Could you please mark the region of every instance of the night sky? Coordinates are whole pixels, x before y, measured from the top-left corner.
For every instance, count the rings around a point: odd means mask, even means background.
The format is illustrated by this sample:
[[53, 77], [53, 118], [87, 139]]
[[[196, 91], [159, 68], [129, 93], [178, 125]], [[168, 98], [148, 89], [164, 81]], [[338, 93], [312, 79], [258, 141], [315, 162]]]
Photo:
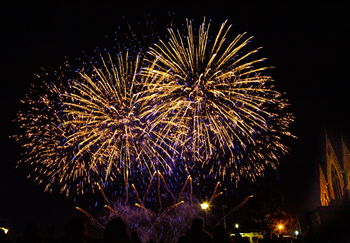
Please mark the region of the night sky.
[[[267, 64], [276, 67], [268, 72], [276, 82], [276, 90], [284, 92], [291, 105], [290, 110], [297, 119], [290, 130], [298, 139], [287, 138], [285, 142], [292, 150], [284, 159], [276, 172], [269, 171], [264, 179], [259, 179], [254, 186], [270, 183], [278, 187], [284, 197], [286, 212], [298, 217], [301, 221], [303, 229], [307, 229], [305, 214], [320, 205], [318, 198], [318, 163], [322, 160], [325, 129], [337, 133], [341, 131], [350, 138], [349, 80], [350, 28], [350, 11], [345, 1], [331, 4], [264, 3], [251, 1], [245, 3], [235, 4], [231, 1], [203, 1], [199, 4], [177, 1], [156, 3], [151, 1], [121, 3], [98, 3], [98, 1], [80, 1], [73, 3], [44, 4], [21, 2], [0, 5], [0, 40], [1, 100], [0, 193], [0, 226], [10, 227], [10, 237], [14, 240], [23, 233], [25, 225], [31, 221], [37, 222], [43, 237], [48, 226], [55, 225], [59, 234], [64, 223], [70, 216], [80, 215], [75, 206], [88, 207], [102, 198], [78, 198], [75, 203], [73, 198], [66, 198], [57, 191], [45, 194], [43, 185], [39, 185], [26, 177], [30, 171], [23, 167], [15, 169], [16, 164], [20, 157], [20, 146], [8, 137], [16, 133], [17, 125], [13, 121], [20, 106], [20, 101], [29, 92], [30, 84], [39, 81], [33, 74], [39, 72], [41, 67], [50, 67], [56, 68], [63, 64], [66, 55], [68, 60], [83, 56], [82, 51], [92, 52], [106, 37], [113, 34], [125, 19], [134, 24], [146, 14], [153, 16], [160, 27], [163, 19], [168, 19], [168, 11], [177, 22], [185, 22], [185, 18], [194, 19], [194, 24], [198, 26], [205, 16], [217, 25], [228, 19], [228, 23], [233, 25], [230, 31], [232, 36], [245, 32], [254, 38], [249, 48], [263, 46], [258, 57], [268, 57]], [[232, 197], [239, 202], [250, 193], [245, 186], [240, 186]], [[90, 212], [97, 214], [103, 214], [93, 207]]]

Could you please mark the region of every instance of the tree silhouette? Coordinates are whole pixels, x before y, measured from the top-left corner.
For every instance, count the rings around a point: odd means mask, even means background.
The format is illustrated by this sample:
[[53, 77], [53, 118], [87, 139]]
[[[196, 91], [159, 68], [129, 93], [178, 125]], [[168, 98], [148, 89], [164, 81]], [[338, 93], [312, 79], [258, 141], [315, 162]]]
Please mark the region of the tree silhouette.
[[[260, 190], [255, 193], [253, 198], [248, 202], [249, 212], [250, 219], [249, 224], [252, 230], [260, 232], [264, 234], [269, 235], [274, 232], [275, 233], [289, 234], [297, 228], [297, 222], [295, 218], [293, 218], [284, 211], [282, 206], [283, 204], [283, 197], [278, 191], [269, 188]], [[280, 225], [284, 226], [280, 229], [278, 226]]]

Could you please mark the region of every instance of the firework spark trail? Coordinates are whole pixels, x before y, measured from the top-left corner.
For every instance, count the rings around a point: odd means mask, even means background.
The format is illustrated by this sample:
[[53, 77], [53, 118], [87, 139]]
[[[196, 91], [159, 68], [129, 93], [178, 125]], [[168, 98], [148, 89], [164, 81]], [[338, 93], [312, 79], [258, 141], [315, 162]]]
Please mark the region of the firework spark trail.
[[[117, 212], [117, 211], [112, 208], [110, 203], [106, 197], [104, 192], [101, 186], [97, 183], [99, 189], [103, 197], [105, 204], [104, 206], [119, 217], [120, 217], [124, 220], [126, 220], [129, 225], [130, 223], [127, 218], [121, 216], [121, 214]], [[84, 213], [86, 212], [81, 210], [83, 209], [78, 209]], [[137, 191], [134, 192], [137, 193]]]
[[[105, 207], [109, 209], [111, 212], [115, 213], [118, 217], [122, 217], [123, 218], [121, 215], [110, 206], [106, 204]], [[125, 221], [125, 218], [124, 219]]]
[[106, 204], [106, 206], [110, 207], [111, 206], [104, 193], [101, 186], [97, 183], [97, 185], [103, 197], [104, 201]]
[[209, 198], [209, 203], [213, 201], [213, 199], [214, 199], [218, 196], [224, 193], [221, 192], [217, 193], [216, 194], [219, 184], [220, 186], [220, 182], [217, 182], [216, 186], [212, 195], [210, 199]]
[[92, 224], [95, 225], [101, 229], [103, 229], [104, 231], [105, 227], [103, 226], [89, 214], [89, 213], [82, 209], [78, 207], [75, 208], [80, 211], [86, 215], [91, 221]]
[[219, 196], [223, 194], [223, 192], [220, 192], [214, 195], [215, 194], [213, 194], [209, 201], [210, 202], [214, 201], [212, 200]]
[[142, 204], [144, 204], [146, 199], [146, 197], [148, 194], [152, 185], [153, 181], [154, 178], [157, 172], [158, 171], [155, 171], [152, 176], [147, 189], [143, 197], [143, 198]]
[[[165, 185], [166, 188], [168, 192], [171, 196], [174, 202], [176, 202], [176, 200], [173, 194], [170, 190], [162, 174], [158, 171], [158, 174], [162, 180], [164, 185]], [[158, 180], [160, 181], [159, 178]]]
[[178, 200], [180, 200], [183, 192], [184, 192], [185, 189], [190, 178], [190, 175], [189, 175], [186, 180], [182, 189], [179, 195]]
[[129, 181], [128, 174], [127, 172], [126, 185], [126, 194], [125, 207], [127, 205], [129, 197], [128, 198], [129, 194], [128, 196], [129, 192]]
[[185, 202], [183, 201], [181, 201], [177, 203], [171, 206], [170, 206], [166, 209], [164, 211], [158, 218], [157, 221], [158, 222], [164, 217], [166, 213], [170, 212], [170, 210], [171, 210], [183, 203]]
[[144, 205], [143, 204], [140, 199], [136, 188], [133, 183], [132, 186], [136, 195], [137, 200], [140, 205]]
[[147, 209], [143, 206], [138, 204], [139, 203], [134, 204], [138, 207], [139, 207], [145, 211], [149, 214], [154, 218], [157, 219], [158, 218], [156, 214], [153, 212]]
[[155, 228], [156, 225], [161, 221], [163, 217], [173, 209], [183, 203], [184, 203], [184, 201], [180, 201], [182, 202], [179, 202], [171, 206], [170, 206], [165, 210], [164, 211], [160, 216], [158, 216], [155, 222], [149, 230], [150, 231]]
[[[239, 209], [251, 198], [253, 197], [253, 195], [249, 195], [251, 196], [246, 197], [240, 204], [235, 207], [227, 214], [226, 213], [226, 217], [225, 215], [226, 219]], [[220, 222], [225, 218], [222, 218], [217, 224], [217, 225], [221, 223]]]
[[209, 201], [212, 201], [214, 196], [215, 196], [219, 185], [220, 185], [220, 182], [217, 182], [217, 183], [214, 190], [213, 194]]

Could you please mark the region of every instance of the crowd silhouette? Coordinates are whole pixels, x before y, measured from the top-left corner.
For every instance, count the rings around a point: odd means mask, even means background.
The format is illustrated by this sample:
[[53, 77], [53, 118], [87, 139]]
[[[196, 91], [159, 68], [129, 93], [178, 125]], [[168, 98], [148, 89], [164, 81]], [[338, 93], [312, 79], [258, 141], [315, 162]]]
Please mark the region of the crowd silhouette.
[[[71, 217], [66, 223], [64, 227], [64, 235], [55, 239], [55, 230], [53, 226], [50, 226], [47, 231], [47, 235], [43, 238], [39, 235], [37, 225], [32, 222], [27, 224], [24, 234], [18, 238], [16, 243], [166, 243], [163, 238], [157, 242], [154, 239], [144, 242], [139, 238], [137, 233], [133, 232], [129, 236], [126, 225], [120, 216], [109, 221], [105, 229], [102, 239], [93, 239], [88, 235], [86, 222], [84, 218], [80, 217]], [[278, 237], [275, 233], [267, 235], [262, 238], [251, 240], [247, 237], [242, 237], [238, 229], [235, 229], [234, 234], [232, 234], [222, 225], [217, 225], [207, 231], [204, 229], [203, 220], [199, 218], [195, 218], [192, 222], [191, 227], [185, 233], [177, 239], [172, 239], [179, 243], [230, 243], [234, 242], [239, 243], [284, 243], [288, 242], [299, 243], [311, 243], [326, 242], [318, 240], [311, 234], [307, 234], [304, 238], [300, 236], [296, 239], [286, 241], [281, 233]], [[327, 242], [350, 242], [349, 234], [344, 234], [340, 236], [337, 235]], [[0, 243], [13, 243], [5, 233], [3, 229], [0, 229]]]

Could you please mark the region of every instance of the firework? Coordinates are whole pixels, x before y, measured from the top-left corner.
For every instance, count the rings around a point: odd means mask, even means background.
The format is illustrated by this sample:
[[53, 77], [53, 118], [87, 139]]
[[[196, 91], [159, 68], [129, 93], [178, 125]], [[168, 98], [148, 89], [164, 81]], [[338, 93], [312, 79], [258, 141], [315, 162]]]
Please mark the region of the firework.
[[[143, 74], [149, 82], [144, 84], [151, 90], [159, 90], [154, 97], [157, 107], [157, 112], [163, 114], [154, 119], [154, 123], [168, 121], [161, 132], [171, 137], [173, 146], [179, 152], [178, 161], [181, 160], [186, 168], [199, 169], [203, 174], [203, 168], [207, 167], [209, 174], [216, 174], [239, 180], [242, 175], [254, 178], [262, 173], [266, 164], [274, 167], [280, 157], [278, 154], [284, 154], [289, 150], [281, 142], [279, 134], [291, 135], [285, 130], [294, 119], [289, 114], [279, 117], [274, 111], [285, 107], [288, 103], [280, 98], [280, 94], [273, 90], [272, 79], [260, 73], [269, 67], [260, 67], [256, 68], [252, 65], [261, 63], [266, 58], [254, 59], [250, 57], [261, 48], [250, 51], [246, 54], [240, 55], [244, 47], [248, 44], [252, 37], [242, 40], [244, 35], [239, 35], [229, 44], [226, 40], [230, 26], [226, 28], [226, 22], [224, 22], [213, 40], [209, 37], [209, 30], [210, 22], [207, 27], [204, 20], [196, 36], [191, 23], [187, 21], [187, 31], [186, 37], [170, 28], [169, 33], [171, 37], [167, 43], [161, 41], [149, 50], [149, 62], [158, 64], [143, 69]], [[196, 168], [197, 163], [201, 165]]]
[[172, 160], [166, 160], [167, 153], [165, 149], [166, 145], [164, 140], [153, 126], [152, 130], [147, 129], [151, 121], [144, 119], [143, 113], [149, 114], [151, 107], [147, 98], [143, 97], [142, 102], [138, 92], [142, 90], [142, 77], [137, 75], [139, 68], [140, 61], [139, 57], [129, 58], [127, 53], [116, 57], [116, 66], [109, 54], [106, 61], [101, 56], [102, 68], [98, 69], [93, 65], [85, 64], [81, 70], [77, 71], [78, 77], [67, 80], [62, 72], [59, 76], [59, 82], [46, 83], [45, 78], [49, 79], [47, 75], [43, 77], [44, 82], [40, 90], [33, 90], [26, 102], [29, 110], [18, 113], [18, 121], [25, 131], [23, 135], [15, 136], [17, 140], [26, 138], [26, 142], [23, 146], [26, 150], [26, 158], [22, 161], [31, 164], [37, 172], [36, 179], [42, 184], [45, 178], [48, 178], [46, 189], [50, 189], [53, 184], [57, 183], [61, 185], [61, 192], [65, 192], [67, 196], [73, 186], [81, 195], [89, 187], [94, 188], [95, 182], [105, 186], [106, 183], [114, 181], [117, 176], [124, 176], [124, 181], [128, 182], [133, 173], [140, 173], [147, 176], [160, 167], [164, 170], [171, 170], [168, 164]]
[[[90, 169], [104, 176], [104, 182], [113, 181], [116, 175], [123, 175], [127, 184], [129, 176], [138, 171], [147, 175], [151, 174], [160, 167], [164, 170], [171, 170], [166, 149], [166, 143], [155, 127], [148, 129], [151, 122], [144, 117], [152, 111], [152, 104], [147, 97], [141, 97], [144, 82], [138, 74], [140, 61], [139, 56], [135, 59], [129, 59], [128, 54], [124, 55], [119, 54], [117, 58], [117, 62], [115, 66], [110, 55], [106, 61], [102, 57], [103, 68], [97, 69], [95, 66], [90, 74], [84, 71], [80, 72], [80, 78], [72, 81], [72, 92], [65, 95], [67, 100], [64, 112], [68, 118], [62, 125], [75, 128], [74, 132], [67, 139], [67, 145], [76, 146], [77, 151], [72, 159], [76, 164], [87, 163]], [[85, 160], [80, 160], [83, 155]]]
[[[134, 206], [125, 198], [119, 198], [116, 203], [111, 204], [106, 197], [102, 187], [97, 185], [102, 195], [106, 208], [110, 211], [110, 215], [98, 221], [86, 211], [78, 207], [76, 208], [90, 219], [91, 223], [99, 228], [105, 228], [99, 221], [108, 221], [116, 216], [121, 217], [125, 222], [127, 226], [131, 231], [136, 231], [142, 238], [151, 238], [160, 240], [162, 238], [170, 242], [176, 242], [179, 236], [183, 235], [186, 231], [195, 217], [202, 217], [200, 203], [197, 199], [192, 202], [192, 195], [183, 196], [185, 190], [191, 188], [190, 194], [192, 194], [192, 180], [188, 177], [180, 193], [176, 197], [160, 171], [154, 172], [145, 192], [140, 192], [144, 194], [141, 201], [139, 193], [133, 184], [133, 193], [131, 192], [131, 198], [136, 202]], [[214, 199], [222, 193], [217, 193], [218, 187], [221, 183], [217, 183], [214, 192], [208, 201], [208, 204], [212, 203]], [[158, 207], [153, 207], [148, 198], [151, 197], [159, 200], [157, 202]], [[153, 210], [159, 208], [158, 214]], [[157, 198], [154, 194], [158, 194]], [[163, 210], [162, 204], [165, 206]], [[168, 198], [170, 200], [163, 200]]]
[[75, 208], [80, 211], [84, 214], [89, 218], [93, 225], [95, 225], [99, 228], [101, 229], [105, 229], [105, 227], [101, 225], [98, 221], [93, 218], [92, 215], [89, 214], [89, 213], [82, 209], [78, 207]]
[[[61, 68], [59, 72], [50, 70], [43, 70], [43, 75], [36, 75], [44, 80], [39, 88], [33, 85], [30, 93], [23, 102], [27, 109], [18, 113], [18, 120], [20, 127], [24, 132], [14, 136], [16, 140], [25, 140], [26, 142], [21, 146], [25, 148], [23, 159], [17, 165], [24, 163], [34, 168], [32, 173], [27, 177], [34, 177], [38, 182], [47, 184], [45, 190], [52, 190], [51, 185], [58, 184], [61, 186], [61, 192], [67, 192], [72, 185], [77, 186], [79, 191], [82, 185], [89, 181], [88, 173], [81, 165], [70, 162], [72, 157], [72, 148], [66, 142], [68, 135], [74, 131], [74, 126], [62, 126], [63, 123], [66, 118], [63, 112], [64, 95], [69, 89], [69, 85], [64, 70], [67, 66]], [[53, 80], [50, 84], [45, 80]]]
[[[161, 40], [148, 49], [148, 57], [144, 57], [145, 46], [138, 56], [133, 49], [129, 54], [124, 47], [118, 55], [101, 54], [99, 60], [93, 63], [85, 63], [75, 72], [76, 76], [69, 78], [63, 72], [57, 73], [55, 82], [44, 81], [43, 90], [32, 92], [27, 98], [28, 111], [18, 113], [18, 118], [25, 135], [14, 136], [18, 139], [26, 138], [25, 146], [27, 158], [22, 161], [31, 164], [37, 173], [33, 174], [39, 182], [47, 183], [46, 190], [50, 189], [54, 184], [59, 184], [62, 192], [68, 194], [73, 187], [79, 194], [88, 188], [94, 189], [97, 181], [104, 189], [115, 181], [128, 201], [129, 187], [139, 188], [147, 184], [158, 174], [158, 191], [162, 179], [165, 191], [182, 190], [190, 180], [192, 196], [192, 177], [198, 184], [209, 177], [223, 181], [227, 179], [239, 181], [243, 177], [248, 177], [254, 180], [256, 176], [261, 176], [268, 165], [275, 169], [281, 156], [288, 152], [288, 148], [282, 143], [281, 135], [291, 136], [287, 128], [293, 120], [293, 116], [279, 111], [289, 104], [273, 88], [271, 77], [262, 74], [267, 67], [253, 67], [262, 63], [266, 58], [254, 59], [254, 55], [260, 48], [241, 54], [252, 37], [244, 39], [244, 35], [239, 35], [227, 44], [230, 26], [223, 22], [215, 38], [209, 36], [209, 26], [204, 21], [195, 35], [191, 22], [187, 22], [187, 34], [183, 35], [169, 28], [170, 39], [167, 43]], [[133, 43], [121, 43], [127, 48]], [[125, 187], [120, 186], [120, 181], [126, 183]], [[141, 41], [137, 41], [137, 46], [141, 46]], [[46, 81], [49, 76], [41, 76]], [[147, 193], [141, 199], [145, 200]], [[158, 194], [160, 203], [162, 199]]]

